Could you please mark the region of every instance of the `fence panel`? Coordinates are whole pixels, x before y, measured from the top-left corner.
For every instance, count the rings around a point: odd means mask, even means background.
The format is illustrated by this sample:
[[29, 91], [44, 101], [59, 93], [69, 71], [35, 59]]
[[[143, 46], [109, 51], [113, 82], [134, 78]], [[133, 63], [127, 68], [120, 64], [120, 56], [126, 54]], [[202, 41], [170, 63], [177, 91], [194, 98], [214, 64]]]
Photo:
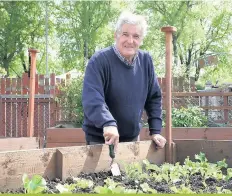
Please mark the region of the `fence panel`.
[[[0, 137], [27, 137], [28, 121], [28, 108], [30, 88], [30, 78], [28, 77], [28, 73], [23, 73], [21, 78], [1, 78], [0, 81]], [[58, 94], [62, 93], [59, 88], [59, 85], [65, 86], [68, 80], [70, 80], [70, 75], [67, 75], [65, 79], [56, 78], [55, 74], [53, 72], [48, 78], [44, 75], [35, 74], [35, 86], [34, 129], [34, 136], [41, 136], [45, 135], [46, 128], [51, 127], [63, 122], [65, 118], [64, 114], [62, 112], [62, 108], [59, 107], [53, 98]], [[185, 90], [188, 89], [195, 90], [195, 84], [192, 79], [184, 85], [181, 78], [173, 77], [172, 91], [177, 92], [182, 90], [183, 86], [186, 86]], [[165, 78], [158, 78], [162, 91], [165, 92], [166, 86]]]

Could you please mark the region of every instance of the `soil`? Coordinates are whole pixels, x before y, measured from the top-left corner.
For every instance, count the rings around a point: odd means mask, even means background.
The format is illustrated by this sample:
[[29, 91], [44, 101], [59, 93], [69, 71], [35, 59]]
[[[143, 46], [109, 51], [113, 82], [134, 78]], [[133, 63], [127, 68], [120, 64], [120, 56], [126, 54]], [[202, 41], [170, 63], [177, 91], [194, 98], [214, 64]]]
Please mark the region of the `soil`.
[[[104, 186], [104, 180], [109, 177], [116, 182], [120, 182], [125, 188], [130, 189], [138, 189], [142, 190], [139, 185], [145, 182], [153, 189], [157, 190], [158, 193], [174, 193], [170, 188], [171, 185], [166, 183], [166, 181], [158, 182], [154, 180], [145, 179], [141, 181], [131, 180], [126, 177], [125, 173], [121, 172], [121, 176], [112, 176], [111, 171], [107, 172], [102, 172], [85, 174], [87, 173], [82, 173], [76, 177], [92, 180], [96, 186]], [[231, 191], [232, 191], [232, 178], [228, 181], [221, 180], [217, 180], [214, 178], [209, 178], [204, 181], [200, 173], [196, 173], [190, 177], [188, 184], [186, 180], [184, 179], [172, 185], [174, 185], [177, 187], [184, 185], [185, 187], [190, 186], [191, 190], [197, 193], [217, 193], [217, 187], [222, 187]], [[43, 193], [59, 193], [59, 191], [55, 188], [58, 183], [64, 184], [65, 183], [71, 184], [75, 182], [72, 178], [68, 178], [63, 182], [59, 179], [50, 180], [52, 181], [47, 180], [47, 185], [48, 189]], [[84, 189], [76, 188], [72, 193], [94, 193], [93, 188], [91, 190], [90, 188]], [[15, 190], [8, 190], [3, 193], [24, 193], [24, 189], [22, 188]], [[205, 184], [207, 185], [205, 188]]]

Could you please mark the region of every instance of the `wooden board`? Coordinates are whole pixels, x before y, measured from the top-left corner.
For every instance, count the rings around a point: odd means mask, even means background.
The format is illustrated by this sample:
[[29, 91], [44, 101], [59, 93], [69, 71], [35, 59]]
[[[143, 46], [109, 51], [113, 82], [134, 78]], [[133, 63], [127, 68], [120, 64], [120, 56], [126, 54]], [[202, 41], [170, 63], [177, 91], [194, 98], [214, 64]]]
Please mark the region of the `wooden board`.
[[[176, 128], [172, 128], [172, 135], [173, 139], [195, 139], [216, 140], [232, 140], [232, 132], [230, 127], [218, 127], [196, 128], [183, 128], [180, 127]], [[82, 129], [80, 128], [50, 128], [48, 129], [47, 130], [47, 141], [46, 148], [57, 147], [76, 146], [80, 146], [85, 145], [85, 135]], [[142, 128], [140, 135], [140, 141], [145, 141], [150, 140], [149, 132], [149, 128]], [[166, 133], [165, 132], [165, 128], [163, 128], [161, 132], [161, 134], [165, 137]], [[40, 149], [43, 145], [41, 144]], [[42, 142], [42, 137], [41, 140]]]
[[[173, 139], [196, 139], [215, 140], [232, 140], [232, 132], [230, 127], [217, 127], [197, 128], [185, 128], [180, 127], [176, 128], [172, 128], [172, 135]], [[147, 128], [143, 128], [140, 135], [140, 139], [141, 141], [148, 140], [150, 139], [149, 134], [149, 129]], [[165, 128], [163, 128], [161, 132], [161, 133], [165, 138], [166, 133], [165, 132]]]
[[[58, 147], [75, 146], [85, 145], [85, 134], [82, 128], [49, 128], [45, 131], [47, 131], [47, 139], [45, 147], [48, 148]], [[43, 143], [43, 139], [41, 138], [40, 148], [43, 148], [44, 144]]]
[[16, 150], [33, 149], [38, 149], [39, 147], [39, 142], [38, 138], [34, 137], [21, 137], [19, 138], [0, 138], [0, 151], [12, 151]]
[[41, 150], [43, 149], [29, 150], [12, 151], [4, 152], [0, 152], [0, 191], [3, 191], [7, 189], [18, 188], [22, 186], [22, 177], [24, 173], [26, 173], [30, 176], [34, 175], [35, 174], [43, 175], [44, 177], [53, 178], [56, 176], [56, 156], [55, 158], [56, 153], [56, 149], [55, 148], [53, 149], [47, 149]]
[[191, 160], [195, 160], [194, 156], [196, 155], [194, 154], [198, 154], [203, 151], [206, 155], [207, 159], [211, 162], [215, 162], [223, 160], [225, 158], [227, 163], [229, 167], [232, 167], [232, 155], [231, 151], [232, 147], [232, 141], [226, 140], [198, 140], [173, 140], [176, 145], [176, 154], [177, 152], [176, 158], [178, 162], [183, 163], [183, 162], [187, 156], [189, 156]]
[[72, 142], [68, 143], [69, 142], [63, 143], [65, 142], [61, 142], [59, 143], [47, 143], [46, 148], [52, 148], [61, 147], [76, 146], [84, 146], [87, 144], [85, 143], [78, 143], [74, 142], [70, 143]]
[[[58, 177], [63, 180], [70, 176], [75, 176], [82, 172], [97, 172], [103, 170], [109, 170], [111, 158], [109, 156], [109, 149], [107, 145], [102, 145], [98, 144], [100, 145], [95, 145], [74, 147], [70, 147], [58, 148], [57, 153], [57, 162], [59, 170], [57, 173]], [[150, 141], [143, 141], [139, 142], [135, 142], [121, 143], [119, 144], [115, 160], [120, 166], [123, 171], [123, 163], [130, 163], [134, 161], [141, 161], [147, 159], [153, 163], [162, 164], [165, 160], [165, 148], [158, 150], [157, 151], [155, 147], [154, 142]]]

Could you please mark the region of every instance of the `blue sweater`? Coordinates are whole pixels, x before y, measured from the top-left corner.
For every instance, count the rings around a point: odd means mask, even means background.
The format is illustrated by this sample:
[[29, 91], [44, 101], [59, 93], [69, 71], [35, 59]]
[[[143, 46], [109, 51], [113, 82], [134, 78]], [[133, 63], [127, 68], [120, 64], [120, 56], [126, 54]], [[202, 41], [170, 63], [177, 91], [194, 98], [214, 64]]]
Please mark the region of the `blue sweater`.
[[103, 133], [103, 127], [111, 125], [118, 127], [120, 142], [127, 141], [139, 135], [141, 127], [141, 117], [144, 109], [146, 110], [148, 117], [148, 122], [150, 134], [160, 133], [162, 125], [161, 112], [161, 91], [155, 74], [151, 56], [146, 52], [139, 50], [137, 59], [134, 66], [129, 66], [122, 62], [116, 54], [111, 46], [95, 53], [90, 59], [86, 68], [83, 86], [82, 102], [84, 113], [84, 118], [83, 129], [86, 135], [86, 140], [89, 141], [104, 142]]

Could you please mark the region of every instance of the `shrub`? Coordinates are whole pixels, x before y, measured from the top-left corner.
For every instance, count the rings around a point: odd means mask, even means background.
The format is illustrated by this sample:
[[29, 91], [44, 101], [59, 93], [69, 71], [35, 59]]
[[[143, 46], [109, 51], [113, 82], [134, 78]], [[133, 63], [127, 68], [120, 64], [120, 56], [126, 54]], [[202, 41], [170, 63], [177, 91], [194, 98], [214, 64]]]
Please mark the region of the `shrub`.
[[62, 93], [62, 94], [56, 97], [56, 100], [59, 105], [61, 108], [62, 117], [64, 121], [73, 123], [75, 127], [81, 127], [81, 126], [83, 122], [84, 115], [83, 114], [82, 97], [83, 77], [84, 76], [79, 76], [78, 78], [72, 79], [65, 85], [67, 86], [60, 86], [59, 90], [60, 89]]
[[[186, 108], [182, 107], [178, 109], [179, 108], [172, 108], [172, 127], [206, 127], [208, 122], [208, 121], [207, 117], [203, 114], [203, 109], [197, 106], [189, 106]], [[165, 127], [166, 116], [164, 110], [163, 115], [163, 126]]]

